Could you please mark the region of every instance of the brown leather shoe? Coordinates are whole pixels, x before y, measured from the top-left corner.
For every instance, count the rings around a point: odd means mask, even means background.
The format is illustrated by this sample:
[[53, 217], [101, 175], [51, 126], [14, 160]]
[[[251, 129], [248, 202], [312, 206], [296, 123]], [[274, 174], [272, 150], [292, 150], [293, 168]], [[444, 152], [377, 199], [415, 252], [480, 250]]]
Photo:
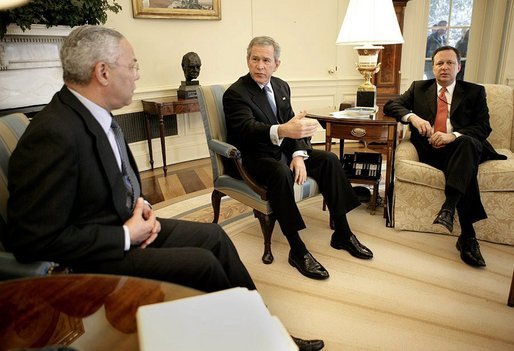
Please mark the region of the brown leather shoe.
[[323, 340], [313, 339], [315, 340], [305, 340], [295, 337], [291, 335], [292, 338], [295, 343], [298, 347], [300, 351], [316, 351], [320, 350], [324, 347], [324, 343]]
[[457, 239], [456, 247], [460, 252], [460, 256], [462, 260], [467, 264], [474, 267], [485, 267], [486, 265], [485, 261], [482, 256], [480, 250], [478, 241], [473, 237], [468, 237], [464, 238], [461, 236]]
[[290, 265], [298, 269], [299, 272], [305, 276], [314, 279], [323, 280], [329, 278], [329, 274], [327, 270], [314, 258], [310, 252], [304, 255], [302, 259], [296, 258], [290, 251], [288, 261]]
[[450, 234], [453, 230], [454, 216], [454, 211], [452, 211], [448, 209], [441, 209], [435, 219], [433, 223], [442, 226], [449, 231]]

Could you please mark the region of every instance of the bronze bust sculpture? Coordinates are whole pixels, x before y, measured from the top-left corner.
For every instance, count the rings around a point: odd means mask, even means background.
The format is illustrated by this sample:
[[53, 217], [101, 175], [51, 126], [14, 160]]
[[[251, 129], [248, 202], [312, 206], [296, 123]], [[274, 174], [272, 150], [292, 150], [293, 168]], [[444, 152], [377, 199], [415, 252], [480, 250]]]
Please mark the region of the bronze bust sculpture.
[[197, 79], [200, 73], [201, 66], [201, 62], [200, 58], [197, 53], [193, 52], [188, 52], [183, 56], [181, 65], [184, 73], [185, 81], [182, 81], [180, 86], [177, 92], [178, 98], [188, 99], [197, 97], [196, 88], [199, 84], [199, 81]]
[[200, 58], [197, 53], [193, 52], [188, 52], [183, 56], [182, 61], [182, 67], [186, 81], [191, 81], [197, 79], [200, 73], [201, 66], [201, 62]]

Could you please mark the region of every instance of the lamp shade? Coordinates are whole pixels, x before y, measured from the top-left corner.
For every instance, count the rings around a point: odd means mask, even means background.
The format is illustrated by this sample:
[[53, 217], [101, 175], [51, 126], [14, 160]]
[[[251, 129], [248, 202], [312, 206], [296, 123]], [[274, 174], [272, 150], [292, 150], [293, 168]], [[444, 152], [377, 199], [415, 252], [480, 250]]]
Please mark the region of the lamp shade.
[[28, 0], [0, 0], [0, 10], [6, 10], [21, 6], [28, 2]]
[[361, 45], [366, 46], [376, 44], [398, 44], [404, 42], [398, 22], [392, 0], [350, 0], [340, 31], [336, 41], [337, 45]]

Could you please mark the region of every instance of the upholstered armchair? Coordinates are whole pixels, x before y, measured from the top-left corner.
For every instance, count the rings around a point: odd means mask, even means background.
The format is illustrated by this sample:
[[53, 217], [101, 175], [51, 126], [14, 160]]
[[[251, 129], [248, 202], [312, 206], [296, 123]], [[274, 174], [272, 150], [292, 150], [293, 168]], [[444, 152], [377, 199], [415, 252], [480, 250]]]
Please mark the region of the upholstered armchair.
[[[479, 166], [478, 179], [482, 200], [489, 219], [476, 222], [475, 227], [478, 239], [499, 243], [514, 245], [514, 135], [513, 90], [508, 86], [503, 85], [485, 84], [492, 132], [488, 139], [499, 153], [507, 156], [508, 160], [495, 160], [487, 161]], [[447, 233], [432, 223], [444, 200], [444, 176], [442, 172], [426, 164], [419, 162], [417, 153], [409, 138], [408, 130], [396, 149], [395, 160], [394, 215], [394, 227], [398, 230], [404, 230], [439, 233]], [[456, 218], [453, 234], [460, 235], [460, 229], [458, 218]]]
[[[0, 229], [0, 233], [6, 233], [8, 188], [7, 187], [7, 175], [9, 158], [17, 143], [29, 123], [28, 119], [22, 112], [0, 117]], [[0, 280], [2, 280], [50, 274], [58, 265], [52, 262], [45, 262], [41, 261], [30, 263], [19, 263], [11, 253], [5, 251], [0, 243]]]
[[[227, 86], [217, 85], [202, 86], [197, 89], [200, 108], [209, 150], [212, 168], [214, 189], [211, 196], [214, 215], [213, 223], [217, 223], [219, 219], [221, 200], [224, 196], [228, 196], [252, 208], [255, 216], [259, 220], [264, 239], [264, 253], [261, 260], [266, 264], [272, 263], [273, 259], [271, 248], [271, 238], [276, 220], [267, 199], [267, 189], [256, 182], [246, 172], [242, 164], [240, 151], [234, 146], [226, 142], [227, 133], [222, 98]], [[319, 194], [319, 189], [317, 184], [311, 177], [302, 185], [295, 184], [295, 201], [299, 201]], [[226, 172], [226, 162], [232, 163], [239, 173], [241, 179], [234, 178]]]

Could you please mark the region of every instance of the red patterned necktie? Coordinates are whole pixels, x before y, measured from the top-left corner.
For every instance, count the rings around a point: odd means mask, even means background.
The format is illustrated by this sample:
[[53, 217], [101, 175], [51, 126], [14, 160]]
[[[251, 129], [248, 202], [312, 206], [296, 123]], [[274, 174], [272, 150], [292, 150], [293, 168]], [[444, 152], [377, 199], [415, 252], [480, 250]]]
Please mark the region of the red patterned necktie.
[[448, 104], [445, 93], [447, 88], [442, 87], [438, 96], [437, 103], [437, 112], [434, 124], [434, 132], [440, 131], [446, 133], [447, 129], [446, 127], [447, 123], [448, 111]]

